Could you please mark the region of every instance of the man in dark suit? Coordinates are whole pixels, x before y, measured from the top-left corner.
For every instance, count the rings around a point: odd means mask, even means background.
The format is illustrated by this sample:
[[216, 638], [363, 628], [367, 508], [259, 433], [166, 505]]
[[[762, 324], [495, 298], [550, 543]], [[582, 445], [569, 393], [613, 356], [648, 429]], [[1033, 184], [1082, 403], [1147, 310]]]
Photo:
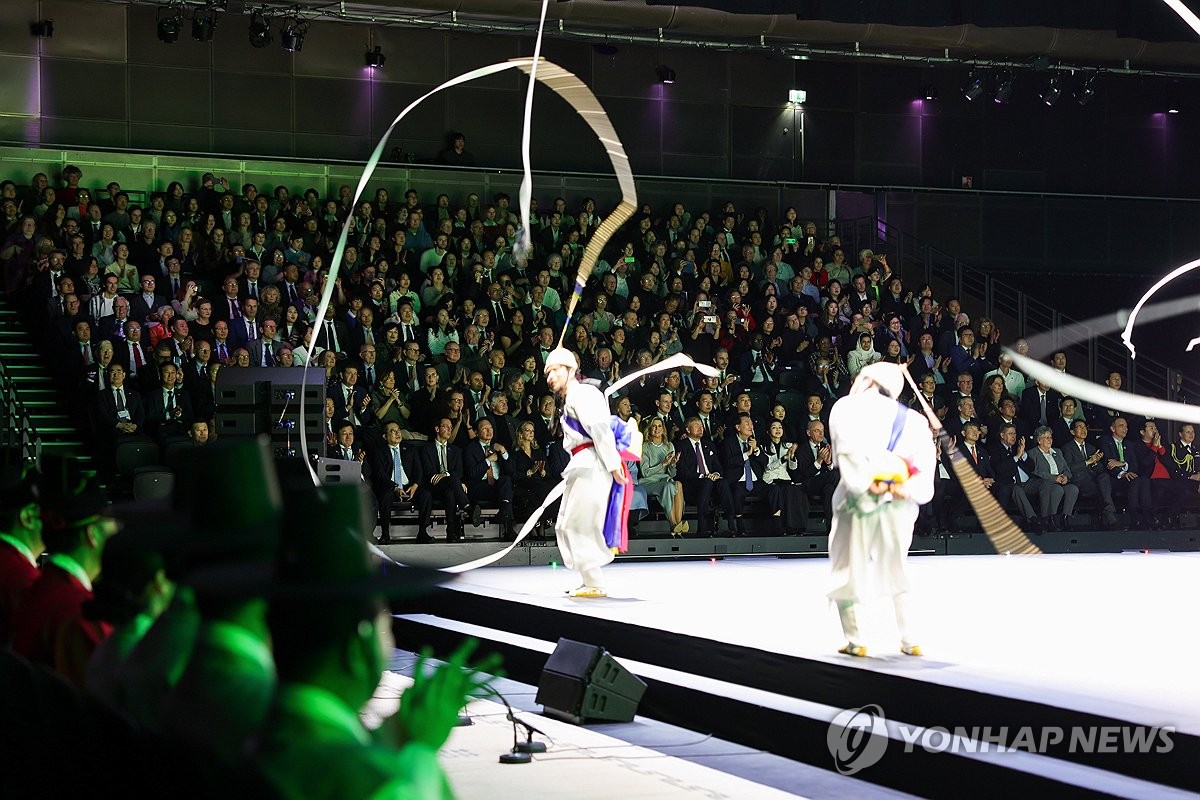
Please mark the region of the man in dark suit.
[[[745, 501], [750, 496], [765, 498], [769, 495], [769, 485], [761, 480], [767, 465], [767, 456], [756, 440], [753, 422], [749, 414], [738, 415], [734, 428], [734, 435], [725, 437], [719, 448], [725, 480], [729, 484], [735, 512], [734, 529], [737, 534], [744, 535], [747, 531], [743, 518]], [[779, 508], [769, 508], [768, 512], [775, 522], [774, 514]]]
[[[485, 405], [486, 413], [475, 422], [476, 427], [480, 421], [487, 420], [492, 424], [494, 440], [507, 448], [511, 449], [515, 440], [518, 425], [517, 420], [509, 413], [509, 402], [508, 397], [504, 392], [491, 393], [488, 401]], [[538, 439], [534, 436], [539, 445], [544, 445], [548, 440]]]
[[681, 482], [687, 501], [696, 505], [698, 513], [698, 531], [700, 535], [712, 535], [713, 531], [709, 527], [708, 512], [714, 493], [731, 527], [736, 516], [736, 512], [731, 491], [719, 472], [715, 471], [720, 465], [720, 458], [713, 446], [704, 436], [704, 427], [698, 418], [690, 417], [686, 424], [687, 437], [682, 440], [678, 446], [679, 460], [677, 466], [677, 479]]
[[228, 321], [229, 327], [229, 337], [236, 349], [244, 346], [260, 337], [259, 321], [257, 317], [259, 301], [253, 298], [246, 298], [242, 303], [242, 317]]
[[1026, 450], [1025, 440], [1019, 436], [1016, 426], [1011, 423], [1001, 423], [992, 436], [993, 443], [989, 450], [992, 472], [995, 480], [991, 490], [1002, 508], [1009, 509], [1015, 506], [1023, 518], [1023, 528], [1037, 530], [1040, 524], [1025, 492], [1025, 485], [1033, 474], [1033, 468]]
[[976, 418], [974, 400], [969, 396], [958, 395], [956, 399], [952, 401], [956, 406], [946, 417], [943, 421], [944, 427], [948, 435], [959, 438], [964, 427], [969, 422], [982, 423]]
[[[259, 323], [259, 338], [248, 342], [244, 345], [249, 354], [251, 367], [275, 367], [280, 344], [276, 339], [278, 321], [271, 319], [265, 319]], [[369, 391], [369, 386], [364, 385], [364, 390]]]
[[158, 389], [148, 394], [145, 399], [145, 432], [161, 444], [168, 438], [186, 436], [194, 419], [190, 395], [178, 385], [179, 369], [172, 363], [166, 363], [160, 370], [161, 385]]
[[212, 343], [202, 340], [196, 340], [193, 357], [184, 368], [192, 374], [183, 382], [190, 395], [194, 418], [198, 421], [212, 421], [215, 417], [215, 393], [210, 374], [210, 365], [216, 362]]
[[369, 397], [365, 389], [358, 385], [358, 368], [350, 363], [342, 366], [340, 382], [327, 390], [326, 396], [333, 399], [335, 410], [334, 419], [344, 419], [349, 421], [357, 427], [365, 424], [363, 415], [366, 414]]
[[537, 409], [521, 415], [519, 421], [529, 420], [534, 426], [534, 439], [539, 442], [546, 442], [561, 437], [561, 424], [555, 402], [554, 394], [545, 394], [536, 399]]
[[753, 389], [770, 392], [774, 391], [777, 378], [777, 366], [774, 353], [766, 347], [765, 336], [756, 333], [752, 338], [750, 348], [742, 354], [739, 360], [738, 372], [741, 378], [741, 386], [746, 389]]
[[143, 275], [140, 280], [140, 292], [128, 297], [130, 308], [130, 317], [144, 323], [149, 316], [168, 303], [167, 299], [156, 292], [156, 278], [151, 275]]
[[99, 434], [107, 439], [111, 445], [121, 437], [140, 433], [144, 422], [144, 411], [140, 396], [137, 392], [125, 386], [126, 371], [119, 363], [111, 363], [108, 368], [109, 389], [100, 392], [97, 397], [98, 405], [97, 417], [100, 427]]
[[368, 475], [379, 513], [379, 523], [381, 530], [380, 544], [390, 544], [390, 519], [394, 505], [412, 503], [418, 510], [419, 529], [417, 541], [422, 543], [433, 541], [428, 532], [432, 506], [432, 496], [430, 490], [422, 488], [423, 480], [420, 455], [417, 450], [400, 448], [404, 433], [396, 422], [389, 422], [384, 427], [380, 443], [367, 450]]
[[477, 437], [465, 447], [463, 457], [468, 496], [477, 506], [483, 499], [498, 503], [500, 508], [500, 522], [504, 538], [511, 538], [513, 533], [513, 519], [512, 506], [513, 494], [512, 469], [507, 448], [495, 440], [492, 422], [485, 417], [476, 424]]
[[436, 426], [434, 439], [424, 444], [420, 453], [421, 469], [429, 484], [428, 489], [434, 500], [441, 500], [445, 509], [448, 529], [447, 541], [461, 541], [464, 516], [469, 516], [473, 525], [478, 525], [480, 521], [480, 511], [477, 505], [472, 504], [465, 489], [461, 449], [449, 443], [454, 431], [450, 419], [442, 417]]
[[[214, 320], [236, 321], [242, 315], [241, 300], [239, 296], [239, 285], [236, 278], [230, 276], [225, 278], [222, 287], [224, 293], [212, 299]], [[330, 304], [330, 309], [333, 309], [333, 304]]]
[[[963, 423], [957, 438], [961, 439], [957, 445], [958, 450], [972, 467], [984, 487], [991, 491], [995, 483], [995, 477], [992, 469], [990, 456], [980, 441], [981, 430], [978, 421], [971, 419]], [[966, 511], [967, 499], [960, 485], [956, 484], [950, 487], [942, 502], [942, 506], [947, 530], [956, 531], [956, 521]]]
[[1145, 529], [1151, 528], [1152, 501], [1150, 479], [1150, 471], [1153, 467], [1144, 456], [1147, 452], [1141, 442], [1127, 438], [1128, 424], [1124, 417], [1117, 417], [1110, 425], [1109, 433], [1100, 438], [1100, 447], [1107, 472], [1111, 479], [1114, 491], [1125, 496], [1131, 527]]
[[1041, 426], [1048, 426], [1056, 415], [1061, 394], [1044, 383], [1036, 381], [1034, 385], [1027, 388], [1022, 395], [1019, 412], [1019, 416], [1026, 430], [1032, 431]]
[[829, 532], [833, 515], [832, 504], [832, 497], [840, 478], [840, 471], [832, 464], [832, 450], [825, 438], [825, 428], [823, 423], [817, 420], [810, 420], [806, 427], [807, 439], [801, 443], [797, 451], [798, 471], [809, 497], [820, 498], [824, 512], [823, 529], [825, 533]]
[[1095, 497], [1101, 503], [1103, 524], [1108, 529], [1115, 525], [1115, 506], [1112, 495], [1112, 478], [1104, 466], [1104, 455], [1088, 438], [1088, 424], [1083, 420], [1074, 420], [1071, 425], [1071, 438], [1061, 448], [1066, 463], [1071, 473], [1071, 482], [1077, 486], [1081, 497]]
[[114, 348], [114, 360], [125, 368], [128, 377], [135, 381], [140, 380], [139, 374], [151, 360], [146, 344], [142, 339], [142, 325], [135, 320], [128, 320], [125, 325], [123, 339], [119, 338], [113, 340]]

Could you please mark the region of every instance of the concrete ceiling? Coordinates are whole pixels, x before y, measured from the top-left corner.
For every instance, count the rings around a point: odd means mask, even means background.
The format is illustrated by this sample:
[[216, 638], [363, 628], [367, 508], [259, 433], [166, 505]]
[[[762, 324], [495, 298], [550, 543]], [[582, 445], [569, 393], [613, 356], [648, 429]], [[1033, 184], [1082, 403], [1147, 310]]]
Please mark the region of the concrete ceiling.
[[[982, 60], [1027, 61], [1044, 55], [1054, 63], [1122, 68], [1200, 72], [1200, 39], [1155, 0], [1137, 0], [1144, 12], [1151, 12], [1152, 20], [1135, 25], [1121, 24], [1112, 11], [1114, 3], [1095, 0], [1096, 13], [1087, 16], [1078, 27], [1005, 25], [1021, 19], [1019, 3], [1007, 16], [990, 10], [985, 18], [956, 14], [954, 25], [894, 24], [911, 18], [890, 14], [872, 17], [869, 8], [912, 4], [847, 3], [847, 13], [836, 13], [836, 5], [809, 1], [808, 6], [834, 9], [827, 19], [801, 19], [794, 13], [759, 14], [729, 13], [704, 5], [747, 6], [742, 0], [694, 0], [690, 3], [652, 5], [646, 0], [557, 0], [548, 6], [549, 35], [604, 35], [614, 42], [656, 40], [661, 35], [666, 45], [708, 43], [718, 46], [766, 47], [784, 50], [880, 54], [965, 61]], [[356, 21], [400, 24], [496, 26], [498, 32], [533, 31], [540, 10], [541, 0], [375, 0], [371, 2], [267, 1], [246, 6], [302, 7], [321, 16], [344, 16]], [[760, 1], [747, 3], [751, 8], [792, 8], [805, 3]], [[1069, 14], [1028, 12], [1035, 21], [1071, 21]], [[938, 18], [925, 13], [911, 19], [923, 22]], [[974, 5], [966, 2], [944, 4], [959, 9]], [[1129, 35], [1131, 29], [1145, 37]]]

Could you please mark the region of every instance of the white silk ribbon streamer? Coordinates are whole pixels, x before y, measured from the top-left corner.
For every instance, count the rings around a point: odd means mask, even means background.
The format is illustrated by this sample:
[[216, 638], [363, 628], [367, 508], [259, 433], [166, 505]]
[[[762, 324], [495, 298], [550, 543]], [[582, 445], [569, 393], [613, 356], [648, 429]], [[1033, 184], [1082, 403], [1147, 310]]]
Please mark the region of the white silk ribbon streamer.
[[540, 56], [544, 26], [549, 0], [543, 0], [533, 55], [533, 65], [530, 71], [524, 111], [522, 143], [523, 179], [519, 191], [519, 201], [522, 225], [515, 247], [517, 260], [524, 263], [532, 249], [531, 209], [532, 193], [531, 156], [530, 152], [532, 128], [531, 123], [534, 93]]
[[[586, 250], [579, 269], [582, 276], [586, 264], [589, 272], [608, 236], [633, 213], [636, 196], [627, 156], [611, 122], [593, 93], [578, 77], [556, 64], [541, 59], [536, 79], [561, 96], [580, 114], [597, 135], [610, 158], [624, 198], [609, 220], [598, 228]], [[356, 188], [350, 207], [355, 208], [378, 164], [391, 133], [404, 117], [428, 98], [447, 88], [510, 69], [520, 69], [529, 74], [534, 73], [534, 59], [522, 58], [481, 67], [447, 81], [410, 103], [389, 125], [371, 155]], [[350, 232], [349, 222], [354, 214], [350, 211], [331, 259], [330, 271], [316, 313], [311, 342], [316, 343], [331, 299]], [[300, 442], [304, 460], [315, 485], [320, 481], [308, 458], [309, 451], [305, 426], [300, 424]], [[302, 378], [299, 418], [305, 419], [305, 391], [309, 369], [316, 359], [308, 359]], [[613, 219], [617, 220], [605, 237], [601, 236], [606, 226]], [[570, 303], [572, 310], [582, 289], [578, 288]]]
[[1058, 390], [1066, 396], [1073, 397], [1105, 407], [1111, 404], [1119, 405], [1120, 410], [1154, 418], [1169, 419], [1181, 422], [1200, 423], [1200, 406], [1191, 405], [1124, 392], [1114, 392], [1109, 387], [1101, 386], [1086, 380], [1060, 372], [1047, 365], [1006, 348], [1004, 352], [1012, 357], [1015, 367], [1024, 374]]
[[[1136, 319], [1143, 306], [1148, 302], [1149, 298], [1165, 285], [1181, 275], [1200, 266], [1200, 258], [1183, 265], [1170, 272], [1153, 285], [1141, 298], [1130, 313], [1121, 337], [1132, 358], [1136, 358], [1136, 351], [1132, 341], [1132, 334]], [[1197, 344], [1199, 340], [1194, 340], [1185, 348], [1188, 352]]]
[[686, 366], [691, 366], [701, 373], [711, 377], [719, 376], [719, 371], [714, 367], [694, 362], [691, 358], [682, 353], [678, 353], [648, 367], [638, 370], [623, 377], [608, 387], [604, 393], [606, 397], [610, 397], [625, 386], [645, 375]]
[[[568, 322], [588, 275], [607, 239], [631, 216], [636, 206], [636, 192], [627, 156], [611, 122], [593, 93], [578, 77], [556, 64], [540, 59], [515, 59], [473, 70], [444, 83], [409, 104], [390, 124], [374, 150], [357, 185], [351, 207], [356, 206], [377, 166], [390, 134], [403, 118], [422, 102], [443, 89], [513, 68], [524, 70], [532, 80], [540, 81], [561, 96], [581, 115], [600, 140], [609, 156], [622, 191], [622, 201], [606, 221], [597, 229], [584, 253], [576, 286], [568, 314]], [[514, 542], [496, 553], [459, 565], [443, 568], [447, 572], [462, 572], [495, 563], [513, 550], [531, 532], [542, 512], [562, 494], [566, 484], [560, 482], [550, 493], [540, 508], [526, 520]], [[349, 234], [349, 217], [331, 259], [331, 268], [316, 314], [317, 318], [312, 330], [312, 342], [316, 342], [332, 295]], [[309, 367], [315, 359], [309, 359], [302, 381], [300, 415], [304, 416], [304, 388]], [[301, 447], [308, 465], [308, 447], [304, 426], [300, 425]], [[392, 563], [404, 566], [373, 546], [374, 553]], [[315, 471], [307, 465], [314, 483], [319, 483]]]
[[[518, 533], [514, 540], [501, 550], [483, 557], [461, 564], [440, 568], [440, 571], [456, 574], [487, 566], [497, 562], [513, 551], [532, 531], [546, 509], [562, 496], [565, 488], [565, 481], [560, 481], [549, 493], [546, 498], [536, 511], [530, 515]], [[382, 559], [399, 566], [407, 566], [403, 563], [393, 559], [375, 545], [371, 543], [370, 550]]]
[[[565, 481], [560, 481], [549, 493], [543, 503], [529, 516], [513, 541], [499, 551], [463, 564], [440, 568], [443, 572], [460, 573], [494, 564], [512, 552], [532, 531], [546, 509], [562, 496], [565, 489]], [[711, 376], [719, 375], [719, 371], [712, 367], [694, 362], [684, 354], [677, 354], [668, 359], [624, 377], [605, 392], [608, 397], [625, 385], [643, 375], [680, 366], [690, 365], [702, 372]], [[394, 564], [403, 565], [372, 544], [371, 549], [377, 556]]]
[[1184, 22], [1190, 26], [1197, 34], [1200, 34], [1200, 18], [1193, 12], [1180, 0], [1164, 0], [1164, 2], [1182, 18]]

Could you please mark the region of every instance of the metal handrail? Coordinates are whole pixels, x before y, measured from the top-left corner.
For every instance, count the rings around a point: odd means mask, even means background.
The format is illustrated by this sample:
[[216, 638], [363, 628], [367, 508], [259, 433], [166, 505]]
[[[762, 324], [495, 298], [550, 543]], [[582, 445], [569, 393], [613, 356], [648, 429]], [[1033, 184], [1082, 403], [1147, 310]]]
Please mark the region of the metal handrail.
[[21, 460], [26, 464], [40, 464], [42, 440], [35, 427], [28, 411], [20, 399], [16, 385], [8, 371], [4, 360], [0, 357], [0, 402], [6, 424], [3, 435], [3, 444], [6, 451], [19, 450]]
[[1095, 330], [1022, 291], [987, 274], [887, 223], [872, 217], [836, 221], [835, 229], [851, 257], [864, 247], [886, 251], [894, 261], [900, 275], [910, 283], [915, 275], [934, 286], [936, 291], [952, 294], [980, 313], [998, 320], [1002, 330], [1015, 330], [1022, 336], [1050, 333], [1052, 348], [1063, 346], [1063, 330], [1076, 326], [1087, 338], [1073, 337], [1076, 341], [1066, 347], [1072, 363], [1084, 363], [1089, 380], [1106, 377], [1107, 371], [1118, 370], [1125, 376], [1125, 389], [1145, 395], [1183, 402], [1200, 397], [1200, 381], [1171, 366], [1144, 356], [1134, 360], [1126, 348], [1111, 335]]

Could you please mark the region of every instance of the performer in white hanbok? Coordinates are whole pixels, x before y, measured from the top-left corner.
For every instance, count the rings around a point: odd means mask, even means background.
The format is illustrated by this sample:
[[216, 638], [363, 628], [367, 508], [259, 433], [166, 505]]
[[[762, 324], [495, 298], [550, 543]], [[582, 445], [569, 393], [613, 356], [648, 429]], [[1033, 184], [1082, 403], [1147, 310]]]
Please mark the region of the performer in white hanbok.
[[829, 547], [834, 581], [829, 597], [836, 603], [847, 643], [839, 652], [857, 657], [868, 654], [859, 637], [855, 606], [877, 592], [892, 596], [904, 654], [921, 656], [921, 650], [912, 637], [907, 614], [909, 583], [904, 567], [920, 505], [932, 500], [936, 465], [936, 452], [927, 418], [897, 402], [905, 383], [901, 365], [878, 361], [861, 369], [848, 395], [833, 406], [830, 417], [830, 434], [833, 456], [840, 471], [840, 482], [833, 496], [834, 516]]
[[545, 370], [550, 389], [564, 398], [563, 423], [564, 446], [571, 454], [571, 459], [564, 471], [565, 486], [555, 530], [564, 565], [581, 573], [582, 585], [569, 593], [574, 597], [606, 597], [601, 568], [613, 560], [614, 549], [618, 548], [628, 506], [623, 500], [632, 494], [625, 490], [629, 481], [604, 395], [593, 385], [575, 379], [578, 363], [574, 354], [560, 346], [546, 357]]

